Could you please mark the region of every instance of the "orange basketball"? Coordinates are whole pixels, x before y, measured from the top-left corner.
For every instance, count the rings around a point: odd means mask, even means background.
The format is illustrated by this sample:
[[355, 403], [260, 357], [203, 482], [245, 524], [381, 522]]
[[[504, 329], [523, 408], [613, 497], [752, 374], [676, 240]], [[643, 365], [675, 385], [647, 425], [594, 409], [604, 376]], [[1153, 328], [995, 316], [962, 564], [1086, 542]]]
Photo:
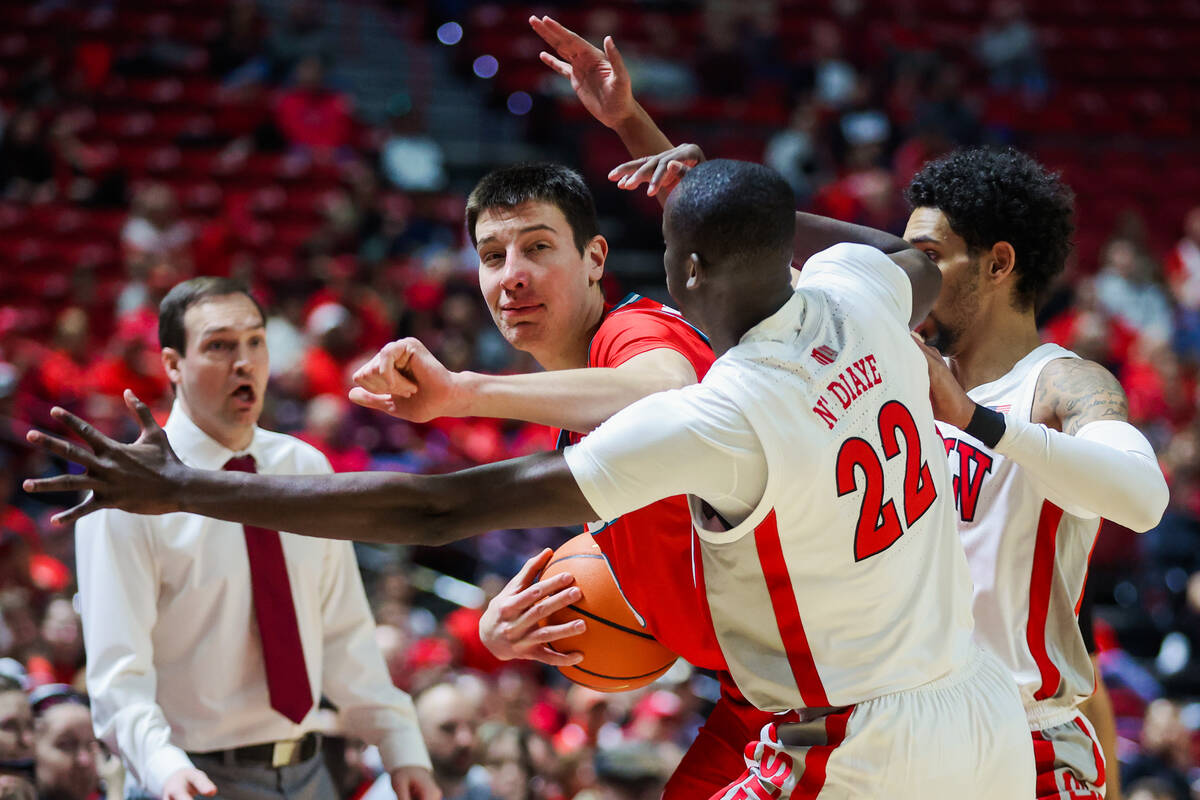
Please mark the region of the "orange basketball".
[[583, 618], [587, 628], [582, 634], [558, 640], [552, 647], [563, 652], [580, 651], [585, 658], [578, 665], [558, 667], [566, 677], [575, 683], [603, 692], [629, 691], [646, 685], [667, 671], [678, 657], [656, 641], [640, 621], [623, 594], [607, 559], [588, 533], [575, 537], [556, 550], [540, 577], [545, 579], [564, 571], [572, 575], [583, 596], [578, 602], [551, 615], [544, 624], [560, 624]]

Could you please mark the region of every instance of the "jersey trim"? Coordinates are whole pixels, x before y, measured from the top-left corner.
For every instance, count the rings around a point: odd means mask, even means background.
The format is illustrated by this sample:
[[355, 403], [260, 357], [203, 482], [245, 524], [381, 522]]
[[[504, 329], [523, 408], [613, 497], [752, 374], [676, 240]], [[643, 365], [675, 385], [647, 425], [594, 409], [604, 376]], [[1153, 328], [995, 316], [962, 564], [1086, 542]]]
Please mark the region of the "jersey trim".
[[806, 707], [828, 707], [830, 703], [819, 675], [803, 625], [797, 601], [782, 549], [775, 512], [773, 508], [754, 531], [757, 550], [765, 582], [771, 601], [780, 635], [795, 682]]
[[1061, 674], [1049, 656], [1047, 648], [1046, 627], [1055, 568], [1057, 530], [1064, 511], [1046, 499], [1042, 506], [1038, 523], [1031, 573], [1029, 595], [1030, 599], [1029, 616], [1027, 626], [1027, 643], [1039, 670], [1041, 678], [1041, 685], [1034, 695], [1035, 700], [1044, 700], [1057, 694], [1061, 681]]

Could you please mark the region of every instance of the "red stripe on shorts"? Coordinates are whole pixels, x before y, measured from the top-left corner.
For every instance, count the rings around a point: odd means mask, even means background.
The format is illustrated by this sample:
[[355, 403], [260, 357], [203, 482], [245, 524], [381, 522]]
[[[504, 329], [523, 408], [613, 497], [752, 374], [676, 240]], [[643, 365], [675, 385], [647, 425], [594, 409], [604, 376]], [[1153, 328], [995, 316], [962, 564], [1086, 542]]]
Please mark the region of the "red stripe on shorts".
[[811, 746], [805, 756], [804, 770], [792, 795], [792, 800], [815, 800], [826, 782], [828, 762], [833, 752], [845, 739], [849, 717], [854, 709], [853, 705], [841, 711], [828, 715], [825, 719], [827, 745]]
[[775, 615], [777, 625], [794, 679], [806, 707], [826, 707], [830, 705], [815, 665], [810, 646], [805, 633], [793, 587], [784, 557], [778, 531], [775, 511], [773, 509], [755, 529], [755, 539], [760, 563]]
[[1097, 774], [1096, 787], [1104, 786], [1106, 782], [1106, 769], [1102, 751], [1098, 743], [1081, 717], [1077, 717], [1073, 720], [1092, 744], [1097, 770]]
[[1048, 501], [1044, 501], [1038, 523], [1030, 582], [1030, 603], [1027, 627], [1027, 643], [1041, 676], [1041, 686], [1033, 696], [1039, 700], [1049, 698], [1056, 693], [1061, 682], [1060, 672], [1048, 655], [1046, 643], [1046, 627], [1055, 563], [1057, 530], [1063, 514], [1063, 510]]

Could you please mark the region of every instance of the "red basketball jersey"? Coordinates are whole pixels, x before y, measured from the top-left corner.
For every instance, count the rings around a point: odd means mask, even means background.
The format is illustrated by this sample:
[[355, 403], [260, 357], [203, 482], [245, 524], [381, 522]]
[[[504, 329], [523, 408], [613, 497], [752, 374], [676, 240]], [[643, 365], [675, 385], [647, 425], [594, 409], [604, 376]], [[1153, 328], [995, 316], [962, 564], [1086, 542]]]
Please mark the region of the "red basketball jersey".
[[[593, 523], [587, 527], [610, 562], [624, 595], [658, 641], [692, 664], [703, 669], [723, 671], [727, 668], [714, 634], [706, 598], [697, 544], [685, 496], [671, 497], [608, 522]], [[704, 377], [715, 358], [703, 334], [683, 319], [678, 311], [653, 300], [632, 293], [615, 306], [607, 307], [604, 319], [589, 345], [589, 367], [617, 367], [636, 356], [659, 348], [669, 348], [683, 354], [693, 366], [698, 381]], [[584, 435], [562, 430], [558, 438], [559, 448], [579, 442]], [[652, 545], [647, 542], [647, 536], [656, 538]]]

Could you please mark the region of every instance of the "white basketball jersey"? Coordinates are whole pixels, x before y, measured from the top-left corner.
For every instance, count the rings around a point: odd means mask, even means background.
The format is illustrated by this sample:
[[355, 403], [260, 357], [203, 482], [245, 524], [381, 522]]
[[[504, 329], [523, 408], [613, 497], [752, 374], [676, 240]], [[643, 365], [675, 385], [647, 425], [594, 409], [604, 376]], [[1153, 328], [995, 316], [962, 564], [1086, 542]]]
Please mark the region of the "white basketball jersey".
[[690, 502], [702, 549], [705, 585], [717, 638], [739, 688], [759, 709], [776, 710], [847, 705], [925, 684], [965, 663], [971, 646], [970, 576], [955, 526], [949, 476], [932, 416], [926, 363], [907, 331], [912, 292], [905, 274], [878, 249], [844, 243], [816, 255], [806, 265], [795, 294], [781, 310], [754, 328], [715, 364], [703, 382], [737, 404], [751, 423], [765, 451], [768, 475], [763, 499], [743, 523], [720, 533], [694, 497]]
[[[1075, 706], [1094, 691], [1094, 670], [1077, 624], [1090, 556], [1101, 520], [1075, 516], [1052, 504], [1034, 479], [1018, 465], [956, 428], [939, 423], [949, 458], [957, 510], [959, 532], [966, 551], [974, 583], [974, 611], [977, 638], [1007, 665], [1019, 684], [1031, 727], [1036, 730], [1061, 723], [1074, 715]], [[1043, 344], [1024, 357], [1002, 378], [969, 391], [971, 399], [1015, 419], [1031, 420], [1035, 389], [1043, 368], [1052, 360], [1079, 357], [1055, 344]]]

